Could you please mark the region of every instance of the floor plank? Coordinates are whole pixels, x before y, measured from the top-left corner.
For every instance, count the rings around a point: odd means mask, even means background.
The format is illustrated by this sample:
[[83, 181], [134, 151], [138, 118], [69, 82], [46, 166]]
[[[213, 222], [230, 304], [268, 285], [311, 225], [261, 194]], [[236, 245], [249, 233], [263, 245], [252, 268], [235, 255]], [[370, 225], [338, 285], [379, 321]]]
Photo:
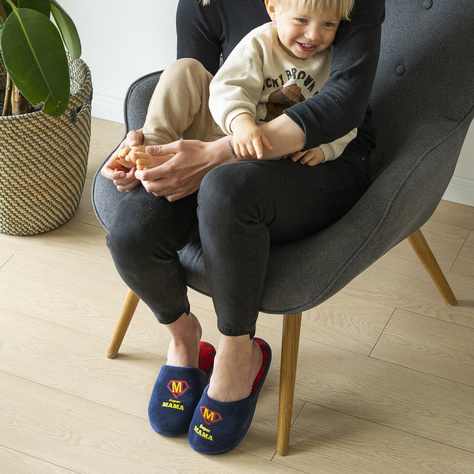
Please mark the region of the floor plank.
[[427, 317], [397, 309], [383, 333], [371, 355], [374, 358], [397, 364], [450, 380], [474, 387], [474, 329], [438, 320], [434, 321]]
[[395, 308], [390, 306], [372, 302], [351, 296], [337, 294], [329, 300], [317, 307], [305, 313], [304, 337], [329, 345], [368, 356], [381, 335]]
[[378, 424], [373, 423], [307, 403], [292, 428], [292, 453], [286, 457], [277, 457], [274, 462], [306, 472], [331, 474], [352, 473], [411, 474], [415, 473], [462, 474], [472, 473], [474, 454], [401, 431], [394, 430]]
[[299, 399], [359, 418], [462, 449], [474, 452], [474, 387], [468, 386], [394, 364], [354, 354], [349, 357], [347, 352], [308, 340], [303, 335], [300, 352], [295, 396]]
[[467, 275], [444, 270], [444, 274], [458, 301], [458, 306], [449, 306], [445, 302], [422, 265], [417, 261], [407, 261], [396, 257], [389, 252], [378, 261], [356, 278], [344, 289], [340, 293], [344, 295], [354, 296], [367, 301], [382, 304], [412, 312], [426, 315], [438, 319], [469, 327], [474, 327], [474, 305], [473, 278]]
[[45, 461], [43, 461], [16, 451], [0, 446], [0, 465], [3, 472], [11, 474], [60, 474], [72, 474], [75, 472]]
[[[453, 265], [452, 270], [454, 272], [469, 276], [474, 277], [474, 231], [471, 231], [457, 257]], [[473, 299], [474, 297], [474, 290], [473, 292]]]
[[[41, 385], [36, 384], [0, 372], [0, 399], [9, 400], [8, 409], [3, 403], [0, 407], [2, 429], [0, 433], [0, 444], [28, 456], [80, 473], [151, 473], [162, 467], [169, 472], [201, 471], [206, 472], [240, 473], [250, 465], [255, 466], [255, 472], [297, 472], [291, 468], [276, 465], [270, 461], [237, 449], [228, 454], [218, 457], [205, 457], [194, 452], [188, 447], [186, 437], [174, 438], [159, 437], [149, 428], [148, 420], [113, 410]], [[266, 440], [254, 439], [254, 444], [261, 444]]]
[[[160, 366], [165, 362], [169, 335], [141, 301], [116, 360], [107, 360], [106, 351], [127, 289], [116, 272], [105, 243], [105, 232], [94, 215], [90, 194], [94, 172], [123, 138], [123, 125], [93, 118], [93, 131], [85, 192], [75, 217], [59, 229], [32, 237], [0, 236], [0, 473], [138, 473], [174, 472], [331, 473], [440, 473], [453, 474], [474, 472], [474, 356], [474, 208], [442, 201], [423, 231], [457, 297], [458, 307], [447, 306], [406, 241], [401, 243], [332, 298], [304, 315], [289, 454], [287, 458], [275, 455], [282, 318], [278, 315], [261, 314], [256, 332], [272, 346], [273, 360], [250, 431], [238, 448], [226, 456], [204, 457], [189, 449], [186, 438], [170, 439], [155, 435], [147, 420], [148, 398]], [[202, 323], [204, 338], [218, 346], [219, 336], [211, 298], [189, 291], [192, 308]]]

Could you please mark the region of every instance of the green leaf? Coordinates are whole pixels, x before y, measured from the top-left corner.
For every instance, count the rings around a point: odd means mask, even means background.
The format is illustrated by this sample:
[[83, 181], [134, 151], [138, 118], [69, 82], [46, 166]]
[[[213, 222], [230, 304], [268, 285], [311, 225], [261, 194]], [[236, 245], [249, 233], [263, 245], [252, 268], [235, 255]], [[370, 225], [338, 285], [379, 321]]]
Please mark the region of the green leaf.
[[53, 23], [41, 13], [28, 9], [16, 9], [9, 15], [4, 25], [0, 46], [4, 63], [7, 70], [15, 84], [28, 101], [34, 104], [44, 103], [43, 113], [58, 116], [65, 112], [69, 99], [70, 86], [69, 79], [69, 70], [64, 46], [58, 31]]
[[81, 55], [81, 42], [77, 30], [73, 21], [61, 6], [57, 2], [56, 0], [51, 0], [51, 11], [62, 36], [64, 42], [71, 56], [72, 60], [78, 59]]
[[[38, 11], [43, 14], [49, 18], [50, 14], [50, 6], [51, 0], [9, 0], [18, 8], [27, 8], [32, 9]], [[11, 11], [11, 6], [8, 10]], [[1, 3], [6, 3], [5, 1]]]

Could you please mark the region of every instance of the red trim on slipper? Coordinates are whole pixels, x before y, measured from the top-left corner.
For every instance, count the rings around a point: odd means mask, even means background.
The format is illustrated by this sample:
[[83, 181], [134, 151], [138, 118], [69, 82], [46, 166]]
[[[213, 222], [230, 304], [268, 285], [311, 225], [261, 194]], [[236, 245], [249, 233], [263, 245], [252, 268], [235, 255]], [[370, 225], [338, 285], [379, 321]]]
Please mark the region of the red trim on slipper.
[[252, 392], [255, 392], [257, 390], [260, 383], [263, 375], [268, 363], [269, 358], [269, 354], [268, 347], [262, 340], [258, 338], [254, 338], [254, 340], [259, 346], [262, 351], [263, 357], [263, 359], [261, 367], [256, 377], [252, 388]]
[[199, 368], [207, 374], [211, 368], [213, 364], [216, 352], [215, 348], [210, 343], [203, 341], [200, 342], [199, 359]]

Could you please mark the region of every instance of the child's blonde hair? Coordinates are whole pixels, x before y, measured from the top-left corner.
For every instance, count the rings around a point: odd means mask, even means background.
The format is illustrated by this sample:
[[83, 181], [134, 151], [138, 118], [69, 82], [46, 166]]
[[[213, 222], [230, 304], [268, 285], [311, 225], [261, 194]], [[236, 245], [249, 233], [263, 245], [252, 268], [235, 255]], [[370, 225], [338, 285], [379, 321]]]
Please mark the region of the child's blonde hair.
[[[355, 0], [272, 0], [273, 4], [285, 7], [291, 7], [302, 12], [324, 12], [329, 12], [339, 18], [345, 20], [349, 20], [349, 17], [354, 5]], [[202, 0], [202, 5], [208, 5], [212, 0]]]
[[[354, 6], [354, 0], [272, 0], [272, 4], [286, 8], [293, 8], [301, 13], [308, 12], [319, 12], [317, 13], [325, 12], [343, 20], [349, 20], [350, 14]], [[209, 3], [211, 0], [203, 0]]]

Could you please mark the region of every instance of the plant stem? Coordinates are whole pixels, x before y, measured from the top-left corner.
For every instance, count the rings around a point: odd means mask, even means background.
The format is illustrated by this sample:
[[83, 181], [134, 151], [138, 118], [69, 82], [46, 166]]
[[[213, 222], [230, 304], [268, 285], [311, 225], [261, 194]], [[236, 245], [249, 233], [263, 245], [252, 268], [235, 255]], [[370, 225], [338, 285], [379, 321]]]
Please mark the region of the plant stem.
[[13, 84], [11, 79], [9, 75], [7, 74], [6, 80], [5, 93], [2, 115], [3, 116], [9, 115], [11, 103], [12, 93], [12, 88]]
[[3, 5], [0, 0], [0, 16], [3, 22], [3, 24], [6, 20], [7, 16]]
[[[23, 114], [28, 112], [29, 105], [25, 98], [21, 94], [18, 89], [13, 83], [10, 76], [7, 71], [6, 78], [5, 95], [2, 112], [2, 116], [9, 115], [10, 111], [14, 115], [18, 115]], [[3, 5], [0, 0], [0, 17], [3, 23], [5, 23], [7, 16], [6, 12]]]
[[[8, 115], [10, 102], [11, 98], [11, 90], [12, 82], [10, 77], [7, 72], [6, 77], [5, 95], [2, 113], [2, 116]], [[0, 0], [0, 19], [1, 17], [3, 23], [5, 23], [7, 16], [3, 5]]]
[[28, 112], [29, 106], [28, 102], [20, 92], [17, 87], [13, 84], [13, 92], [12, 111], [12, 115], [19, 115], [24, 114]]

